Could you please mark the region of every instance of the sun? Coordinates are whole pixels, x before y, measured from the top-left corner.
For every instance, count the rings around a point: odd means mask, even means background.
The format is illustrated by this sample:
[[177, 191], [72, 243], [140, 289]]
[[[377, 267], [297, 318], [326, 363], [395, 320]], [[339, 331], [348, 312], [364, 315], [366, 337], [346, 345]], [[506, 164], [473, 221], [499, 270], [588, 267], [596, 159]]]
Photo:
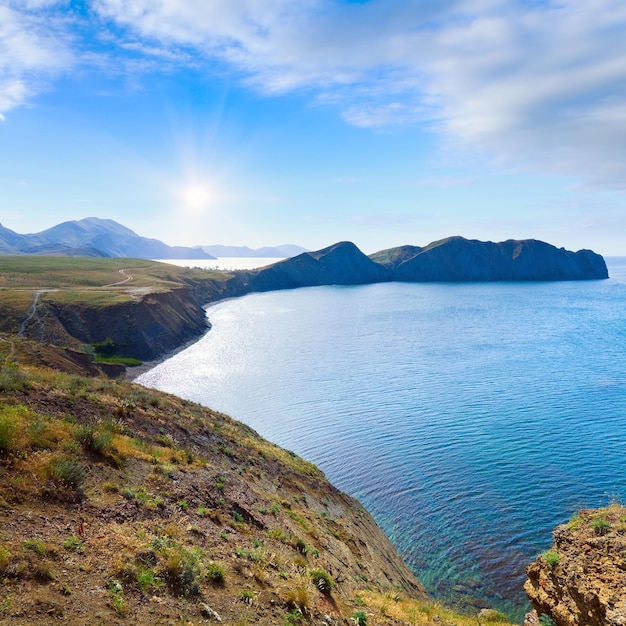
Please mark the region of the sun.
[[199, 212], [205, 209], [209, 205], [211, 198], [211, 191], [207, 185], [193, 184], [184, 189], [183, 194], [183, 199], [186, 207], [193, 212]]

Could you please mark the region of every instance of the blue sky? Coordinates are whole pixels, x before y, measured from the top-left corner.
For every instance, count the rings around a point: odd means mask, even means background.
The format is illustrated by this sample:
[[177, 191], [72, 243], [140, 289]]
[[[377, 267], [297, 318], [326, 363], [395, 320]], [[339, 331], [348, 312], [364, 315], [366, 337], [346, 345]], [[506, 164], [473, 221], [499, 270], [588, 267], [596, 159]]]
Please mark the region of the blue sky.
[[350, 239], [366, 252], [404, 244], [422, 245], [453, 234], [479, 239], [538, 238], [569, 249], [590, 248], [607, 255], [626, 254], [626, 6], [622, 0], [372, 0], [359, 2], [343, 0], [0, 0], [0, 223], [20, 233], [36, 232], [62, 221], [92, 216], [115, 219], [144, 236], [159, 238], [172, 245], [225, 244], [257, 246], [294, 243], [313, 249]]

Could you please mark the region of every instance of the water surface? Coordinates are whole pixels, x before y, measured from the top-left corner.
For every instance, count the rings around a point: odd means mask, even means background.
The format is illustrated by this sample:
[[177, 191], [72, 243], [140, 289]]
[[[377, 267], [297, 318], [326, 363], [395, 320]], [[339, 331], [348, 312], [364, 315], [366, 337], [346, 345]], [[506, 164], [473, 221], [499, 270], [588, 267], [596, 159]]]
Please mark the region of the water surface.
[[320, 287], [251, 295], [218, 304], [207, 311], [214, 329], [194, 345], [140, 377], [139, 382], [199, 402], [244, 421], [267, 438], [318, 464], [332, 482], [362, 501], [433, 596], [468, 607], [493, 604], [519, 619], [527, 605], [522, 589], [525, 565], [551, 544], [551, 530], [580, 508], [602, 505], [626, 492], [626, 259], [609, 259], [610, 280], [554, 283], [385, 284], [351, 287]]

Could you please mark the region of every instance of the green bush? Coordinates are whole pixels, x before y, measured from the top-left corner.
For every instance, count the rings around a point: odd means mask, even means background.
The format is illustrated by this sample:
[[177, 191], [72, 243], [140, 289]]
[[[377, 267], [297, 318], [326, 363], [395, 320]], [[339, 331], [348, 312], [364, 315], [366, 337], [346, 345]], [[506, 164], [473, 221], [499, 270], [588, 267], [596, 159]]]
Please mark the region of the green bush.
[[0, 391], [14, 391], [28, 387], [28, 382], [26, 377], [15, 364], [6, 364], [0, 368]]
[[136, 581], [139, 588], [144, 593], [151, 589], [158, 588], [163, 585], [162, 581], [158, 577], [153, 569], [147, 566], [139, 566], [136, 571]]
[[200, 580], [202, 573], [202, 559], [204, 552], [198, 548], [187, 548], [181, 545], [166, 548], [166, 573], [168, 581], [172, 590], [182, 595], [196, 595], [200, 593]]
[[544, 561], [549, 567], [553, 568], [558, 564], [560, 559], [559, 554], [554, 549], [545, 553], [542, 557]]
[[5, 451], [10, 449], [14, 440], [16, 429], [15, 419], [10, 415], [4, 414], [0, 414], [0, 451]]
[[88, 450], [96, 454], [103, 455], [107, 450], [112, 442], [113, 436], [110, 430], [101, 426], [87, 425], [80, 425], [75, 427], [74, 432], [75, 439], [83, 445]]
[[367, 614], [363, 611], [359, 611], [354, 613], [351, 619], [355, 622], [356, 626], [366, 626], [367, 624]]
[[73, 551], [81, 553], [84, 549], [84, 545], [82, 541], [79, 537], [75, 536], [71, 536], [65, 540], [62, 545], [66, 550]]
[[539, 616], [539, 624], [542, 626], [557, 626], [555, 620], [554, 622], [553, 618], [546, 614], [543, 614]]
[[71, 459], [62, 459], [53, 463], [51, 467], [51, 474], [53, 478], [77, 489], [82, 483], [86, 477], [86, 471], [85, 467], [75, 460]]
[[607, 532], [610, 527], [610, 523], [606, 520], [601, 518], [593, 521], [591, 525], [596, 535], [603, 535]]
[[222, 584], [225, 579], [225, 572], [223, 567], [217, 563], [210, 563], [206, 569], [206, 578], [214, 584]]
[[311, 570], [310, 574], [316, 587], [325, 595], [330, 595], [332, 588], [334, 584], [331, 578], [328, 573], [323, 570], [319, 570]]

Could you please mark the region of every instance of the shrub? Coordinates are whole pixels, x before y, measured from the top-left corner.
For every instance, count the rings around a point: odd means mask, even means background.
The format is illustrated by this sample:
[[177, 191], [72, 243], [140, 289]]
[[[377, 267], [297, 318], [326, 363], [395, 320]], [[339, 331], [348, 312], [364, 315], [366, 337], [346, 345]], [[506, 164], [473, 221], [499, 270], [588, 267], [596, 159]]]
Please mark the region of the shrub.
[[543, 614], [539, 616], [539, 624], [542, 626], [557, 626], [555, 620], [554, 622], [553, 618], [546, 614]]
[[216, 563], [211, 563], [207, 566], [206, 573], [206, 578], [214, 584], [222, 584], [225, 579], [225, 573], [224, 568], [220, 565]]
[[122, 615], [127, 612], [127, 607], [126, 602], [124, 596], [122, 584], [118, 580], [113, 580], [109, 582], [108, 591], [111, 598], [111, 602], [112, 606], [116, 613]]
[[601, 518], [593, 521], [591, 525], [596, 535], [603, 535], [607, 532], [610, 527], [610, 523], [606, 520]]
[[66, 550], [73, 551], [81, 553], [84, 549], [84, 545], [82, 541], [79, 537], [71, 536], [65, 540], [62, 545]]
[[74, 435], [75, 439], [83, 445], [88, 450], [100, 455], [104, 454], [111, 444], [113, 437], [112, 433], [107, 429], [90, 425], [80, 425], [75, 428]]
[[136, 571], [136, 581], [140, 590], [145, 593], [150, 589], [159, 587], [163, 584], [152, 568], [145, 566], [139, 566]]
[[43, 541], [36, 539], [32, 540], [27, 540], [23, 541], [23, 547], [28, 550], [30, 550], [41, 556], [45, 555], [47, 553], [47, 549], [45, 544]]
[[351, 619], [355, 622], [356, 626], [366, 626], [367, 624], [367, 614], [363, 611], [359, 611], [354, 613]]
[[16, 427], [15, 419], [11, 415], [3, 414], [0, 417], [0, 451], [5, 451], [11, 448], [15, 437]]
[[542, 557], [544, 561], [549, 567], [553, 568], [558, 564], [560, 559], [559, 554], [554, 549], [545, 553]]
[[309, 605], [309, 595], [305, 587], [299, 586], [294, 589], [290, 589], [287, 594], [286, 601], [288, 606], [302, 613], [306, 613]]
[[28, 386], [28, 382], [24, 374], [19, 369], [17, 365], [13, 364], [6, 364], [0, 368], [0, 391], [12, 391], [24, 388]]
[[183, 595], [196, 595], [200, 593], [200, 585], [199, 581], [202, 571], [202, 567], [201, 560], [204, 554], [202, 550], [198, 548], [189, 548], [179, 545], [166, 548], [166, 572], [168, 581], [172, 590]]
[[255, 600], [255, 595], [253, 591], [247, 590], [243, 590], [240, 595], [240, 598], [244, 603], [249, 604], [253, 604]]
[[328, 573], [323, 570], [312, 570], [310, 574], [316, 587], [325, 595], [330, 595], [332, 588], [334, 584], [331, 578]]
[[86, 476], [86, 471], [85, 467], [75, 460], [71, 459], [62, 459], [54, 462], [51, 466], [51, 474], [53, 478], [77, 489], [82, 483]]

